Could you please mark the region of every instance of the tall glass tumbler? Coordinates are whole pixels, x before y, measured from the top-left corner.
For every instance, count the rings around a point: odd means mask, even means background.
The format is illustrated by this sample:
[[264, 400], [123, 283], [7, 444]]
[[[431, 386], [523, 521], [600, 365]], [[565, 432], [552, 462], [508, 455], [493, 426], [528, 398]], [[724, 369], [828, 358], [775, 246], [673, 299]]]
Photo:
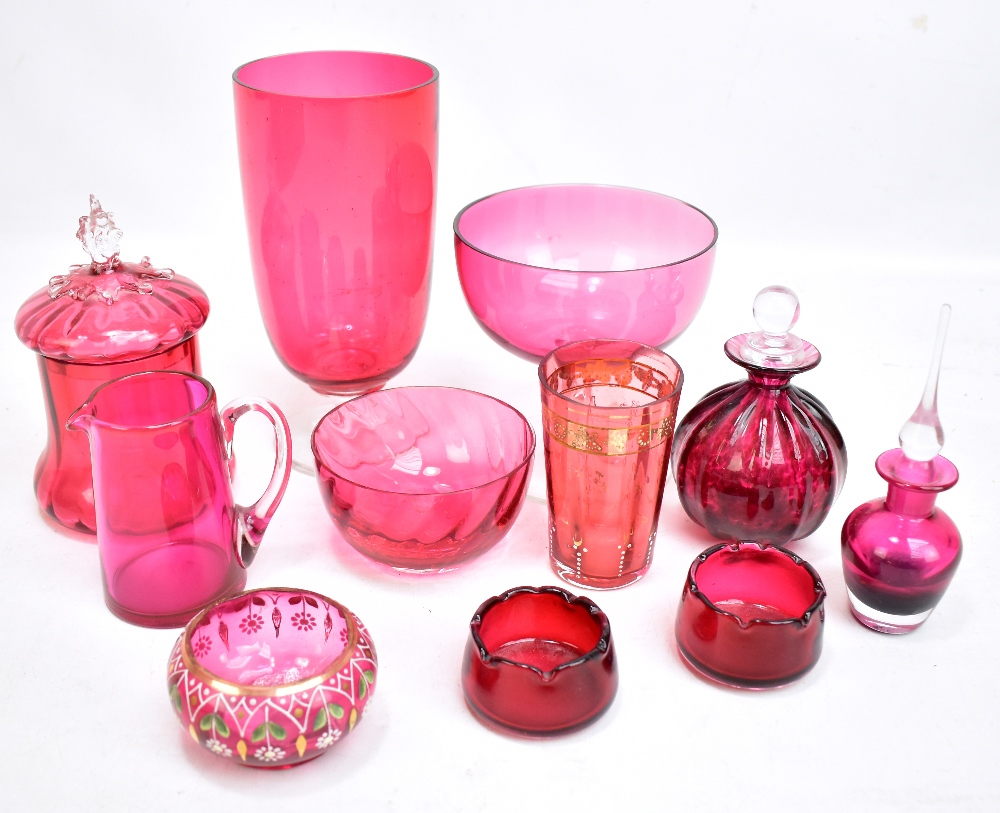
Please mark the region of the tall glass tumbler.
[[428, 306], [437, 159], [438, 71], [420, 60], [388, 54], [353, 52], [307, 52], [271, 57], [247, 63], [233, 73], [238, 148], [252, 265], [260, 310], [271, 342], [279, 358], [292, 373], [322, 394], [351, 395], [377, 390], [410, 361], [420, 340]]
[[549, 517], [550, 562], [557, 575], [569, 583], [592, 589], [614, 589], [639, 580], [650, 567], [683, 378], [682, 371], [674, 359], [656, 348], [632, 341], [603, 339], [574, 342], [553, 350], [539, 364]]

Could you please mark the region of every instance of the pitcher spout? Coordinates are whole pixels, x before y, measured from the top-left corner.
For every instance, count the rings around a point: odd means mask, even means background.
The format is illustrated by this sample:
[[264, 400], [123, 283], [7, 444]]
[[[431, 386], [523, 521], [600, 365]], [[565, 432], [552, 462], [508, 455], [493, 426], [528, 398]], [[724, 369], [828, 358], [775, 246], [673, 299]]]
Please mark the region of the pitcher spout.
[[93, 408], [91, 402], [85, 402], [70, 415], [66, 422], [66, 426], [67, 430], [76, 430], [89, 432], [91, 426], [94, 419]]

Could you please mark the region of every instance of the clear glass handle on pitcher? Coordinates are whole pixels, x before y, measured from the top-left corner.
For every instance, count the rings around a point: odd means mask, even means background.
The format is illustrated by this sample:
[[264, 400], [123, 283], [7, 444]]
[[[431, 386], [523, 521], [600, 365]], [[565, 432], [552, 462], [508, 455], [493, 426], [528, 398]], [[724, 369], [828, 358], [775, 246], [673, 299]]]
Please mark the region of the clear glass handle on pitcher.
[[222, 412], [227, 458], [232, 459], [234, 433], [236, 421], [242, 416], [250, 412], [256, 412], [264, 415], [273, 427], [275, 435], [275, 463], [270, 481], [261, 497], [250, 506], [235, 505], [236, 518], [234, 542], [237, 560], [244, 569], [252, 563], [265, 531], [286, 489], [292, 465], [292, 448], [289, 428], [283, 413], [269, 400], [254, 398], [241, 398], [228, 403]]

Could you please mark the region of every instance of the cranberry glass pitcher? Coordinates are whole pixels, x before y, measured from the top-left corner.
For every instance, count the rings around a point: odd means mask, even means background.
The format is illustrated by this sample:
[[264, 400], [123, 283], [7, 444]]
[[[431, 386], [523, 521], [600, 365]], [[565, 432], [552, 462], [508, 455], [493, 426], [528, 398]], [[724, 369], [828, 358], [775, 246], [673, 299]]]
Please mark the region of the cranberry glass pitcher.
[[[118, 379], [102, 386], [69, 418], [68, 427], [88, 432], [91, 445], [98, 542], [107, 605], [117, 616], [136, 624], [155, 627], [181, 626], [210, 602], [243, 589], [249, 565], [287, 485], [292, 460], [286, 420], [274, 404], [258, 399], [239, 399], [226, 406], [220, 415], [213, 386], [194, 374], [174, 372], [146, 372]], [[229, 471], [235, 421], [250, 410], [262, 413], [274, 425], [277, 458], [270, 482], [261, 498], [248, 508], [234, 503]]]

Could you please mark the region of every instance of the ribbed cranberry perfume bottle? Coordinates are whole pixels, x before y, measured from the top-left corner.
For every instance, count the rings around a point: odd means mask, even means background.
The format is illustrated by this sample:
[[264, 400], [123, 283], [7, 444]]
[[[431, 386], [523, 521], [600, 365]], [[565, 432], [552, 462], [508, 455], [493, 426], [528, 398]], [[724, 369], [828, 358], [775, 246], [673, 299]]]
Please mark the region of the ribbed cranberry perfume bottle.
[[845, 443], [826, 407], [813, 395], [791, 384], [791, 378], [820, 364], [820, 353], [814, 346], [789, 332], [800, 315], [797, 296], [784, 286], [768, 286], [754, 300], [753, 313], [760, 330], [730, 338], [724, 346], [728, 358], [748, 371], [748, 380], [725, 385], [709, 392], [685, 417], [676, 430], [672, 460], [680, 501], [688, 515], [716, 538], [778, 545], [810, 535], [823, 521], [839, 493], [846, 475], [847, 460]]
[[950, 489], [958, 482], [958, 469], [939, 453], [945, 441], [937, 409], [937, 387], [950, 307], [946, 304], [941, 310], [937, 339], [929, 375], [920, 404], [899, 432], [899, 448], [886, 451], [876, 459], [876, 471], [889, 484], [886, 498], [871, 500], [852, 511], [843, 526], [841, 542], [844, 572], [852, 613], [861, 624], [879, 632], [900, 634], [913, 631], [929, 617], [950, 583], [959, 564], [962, 550], [961, 538], [955, 523], [934, 504], [938, 493]]

